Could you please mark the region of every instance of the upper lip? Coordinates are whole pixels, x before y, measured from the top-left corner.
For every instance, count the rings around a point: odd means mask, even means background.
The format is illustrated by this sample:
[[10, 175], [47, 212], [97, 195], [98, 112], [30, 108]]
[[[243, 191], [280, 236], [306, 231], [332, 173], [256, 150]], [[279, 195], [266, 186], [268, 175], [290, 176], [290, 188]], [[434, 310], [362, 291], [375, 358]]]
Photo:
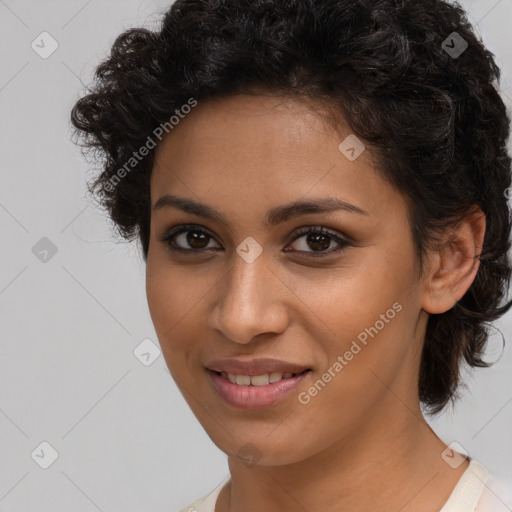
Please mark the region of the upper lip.
[[273, 372], [292, 373], [299, 373], [311, 368], [303, 365], [269, 358], [246, 359], [228, 358], [211, 361], [205, 366], [210, 370], [234, 374], [254, 376]]

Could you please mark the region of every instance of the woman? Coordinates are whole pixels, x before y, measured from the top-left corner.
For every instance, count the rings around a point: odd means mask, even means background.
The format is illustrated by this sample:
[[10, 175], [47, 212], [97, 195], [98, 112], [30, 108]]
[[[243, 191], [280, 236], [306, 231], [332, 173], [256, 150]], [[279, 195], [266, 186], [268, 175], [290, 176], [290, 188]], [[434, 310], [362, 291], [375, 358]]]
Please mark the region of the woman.
[[509, 246], [510, 218], [506, 195], [511, 179], [506, 144], [510, 121], [497, 90], [499, 71], [492, 56], [475, 36], [461, 8], [439, 0], [237, 0], [177, 0], [165, 15], [160, 32], [132, 28], [119, 36], [108, 59], [98, 67], [93, 89], [74, 106], [71, 120], [89, 148], [98, 148], [104, 157], [103, 171], [91, 185], [126, 239], [139, 238], [147, 267], [147, 296], [152, 319], [168, 368], [189, 405], [214, 443], [228, 455], [230, 476], [208, 495], [182, 510], [214, 512], [368, 510], [413, 512], [507, 510], [506, 489], [499, 489], [482, 465], [442, 441], [429, 427], [421, 410], [435, 414], [455, 400], [462, 365], [484, 366], [483, 354], [488, 337], [487, 323], [500, 317], [512, 303], [503, 303], [510, 278]]

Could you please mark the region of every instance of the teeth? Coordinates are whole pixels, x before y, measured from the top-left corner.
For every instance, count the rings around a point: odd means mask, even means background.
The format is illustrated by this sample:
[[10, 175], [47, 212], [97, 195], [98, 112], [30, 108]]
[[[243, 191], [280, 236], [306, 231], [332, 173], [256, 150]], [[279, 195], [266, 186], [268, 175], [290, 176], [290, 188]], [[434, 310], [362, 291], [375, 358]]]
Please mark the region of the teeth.
[[269, 374], [262, 374], [264, 375], [255, 376], [251, 376], [250, 380], [252, 385], [255, 386], [259, 386], [268, 385], [269, 383]]
[[273, 372], [269, 374], [269, 382], [272, 383], [276, 382], [282, 379], [283, 377], [283, 373], [279, 372]]
[[281, 372], [273, 372], [265, 374], [252, 376], [246, 375], [237, 375], [229, 373], [222, 372], [222, 377], [228, 379], [231, 383], [243, 386], [262, 386], [274, 383], [279, 381], [285, 378], [291, 378], [294, 374], [290, 372], [283, 373]]
[[236, 375], [236, 384], [244, 386], [247, 386], [251, 384], [251, 377], [248, 375]]

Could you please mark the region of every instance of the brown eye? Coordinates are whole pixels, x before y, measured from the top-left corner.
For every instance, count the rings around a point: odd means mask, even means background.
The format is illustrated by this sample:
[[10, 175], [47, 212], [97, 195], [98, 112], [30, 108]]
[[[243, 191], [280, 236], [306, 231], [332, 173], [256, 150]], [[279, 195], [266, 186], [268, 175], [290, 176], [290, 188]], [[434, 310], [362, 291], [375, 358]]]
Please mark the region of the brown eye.
[[208, 247], [209, 242], [214, 239], [212, 235], [196, 226], [181, 226], [179, 229], [173, 230], [164, 237], [161, 241], [167, 243], [170, 249], [173, 250], [188, 252], [198, 252], [207, 250], [213, 247]]
[[[343, 250], [346, 246], [350, 245], [349, 242], [343, 239], [336, 234], [322, 227], [310, 227], [300, 231], [295, 237], [293, 243], [299, 246], [294, 249], [299, 252], [309, 253], [313, 256], [322, 256], [331, 254]], [[338, 248], [332, 249], [333, 245], [338, 245]], [[286, 250], [284, 252], [290, 252], [292, 251]]]
[[181, 236], [183, 235], [186, 242], [193, 248], [200, 249], [205, 248], [210, 237], [203, 232], [196, 230], [192, 230], [187, 232], [180, 235]]
[[[351, 245], [348, 241], [343, 239], [335, 233], [323, 227], [309, 227], [303, 229], [297, 234], [292, 242], [288, 247], [284, 249], [284, 252], [297, 252], [307, 254], [309, 256], [318, 257], [327, 256], [340, 251]], [[215, 240], [213, 236], [199, 226], [191, 225], [181, 225], [169, 232], [161, 241], [167, 244], [170, 250], [185, 253], [198, 253], [221, 249], [221, 246], [211, 246], [210, 243]]]

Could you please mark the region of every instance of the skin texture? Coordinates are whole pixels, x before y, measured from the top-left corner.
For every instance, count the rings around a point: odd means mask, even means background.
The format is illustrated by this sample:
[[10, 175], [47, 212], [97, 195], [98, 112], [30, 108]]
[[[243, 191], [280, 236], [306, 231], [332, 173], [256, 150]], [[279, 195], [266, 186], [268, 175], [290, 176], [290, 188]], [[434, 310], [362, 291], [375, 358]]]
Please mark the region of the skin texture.
[[[147, 264], [147, 295], [150, 312], [168, 368], [192, 410], [214, 443], [228, 455], [231, 478], [217, 501], [216, 512], [304, 510], [311, 512], [327, 510], [433, 511], [441, 508], [468, 464], [453, 469], [440, 457], [445, 445], [424, 421], [419, 407], [417, 389], [419, 362], [429, 313], [441, 313], [451, 308], [470, 286], [476, 274], [485, 228], [484, 214], [466, 217], [453, 232], [446, 233], [438, 250], [427, 253], [425, 272], [421, 274], [408, 221], [408, 207], [405, 198], [376, 172], [370, 146], [352, 163], [337, 148], [351, 130], [344, 125], [335, 130], [309, 103], [272, 96], [241, 96], [200, 103], [162, 142], [156, 152], [150, 192], [153, 206], [162, 195], [170, 194], [207, 204], [225, 216], [227, 225], [169, 207], [151, 210], [151, 234]], [[204, 364], [223, 357], [272, 357], [313, 368], [297, 391], [307, 391], [367, 327], [372, 326], [397, 302], [403, 307], [308, 404], [300, 404], [296, 394], [265, 410], [239, 410], [225, 404], [211, 385]], [[366, 211], [366, 215], [347, 211], [305, 214], [271, 227], [265, 225], [267, 210], [295, 201], [333, 196]], [[294, 240], [299, 227], [325, 227], [350, 243], [341, 250], [319, 258], [306, 234]], [[163, 239], [173, 226], [191, 224], [210, 235], [199, 246], [187, 243], [187, 233], [174, 237], [174, 242], [190, 253], [172, 252]], [[235, 250], [248, 237], [253, 237], [264, 250], [252, 264], [247, 263]], [[256, 465], [246, 465], [236, 454], [249, 443], [258, 449]], [[326, 238], [324, 253], [340, 247], [334, 238]]]

